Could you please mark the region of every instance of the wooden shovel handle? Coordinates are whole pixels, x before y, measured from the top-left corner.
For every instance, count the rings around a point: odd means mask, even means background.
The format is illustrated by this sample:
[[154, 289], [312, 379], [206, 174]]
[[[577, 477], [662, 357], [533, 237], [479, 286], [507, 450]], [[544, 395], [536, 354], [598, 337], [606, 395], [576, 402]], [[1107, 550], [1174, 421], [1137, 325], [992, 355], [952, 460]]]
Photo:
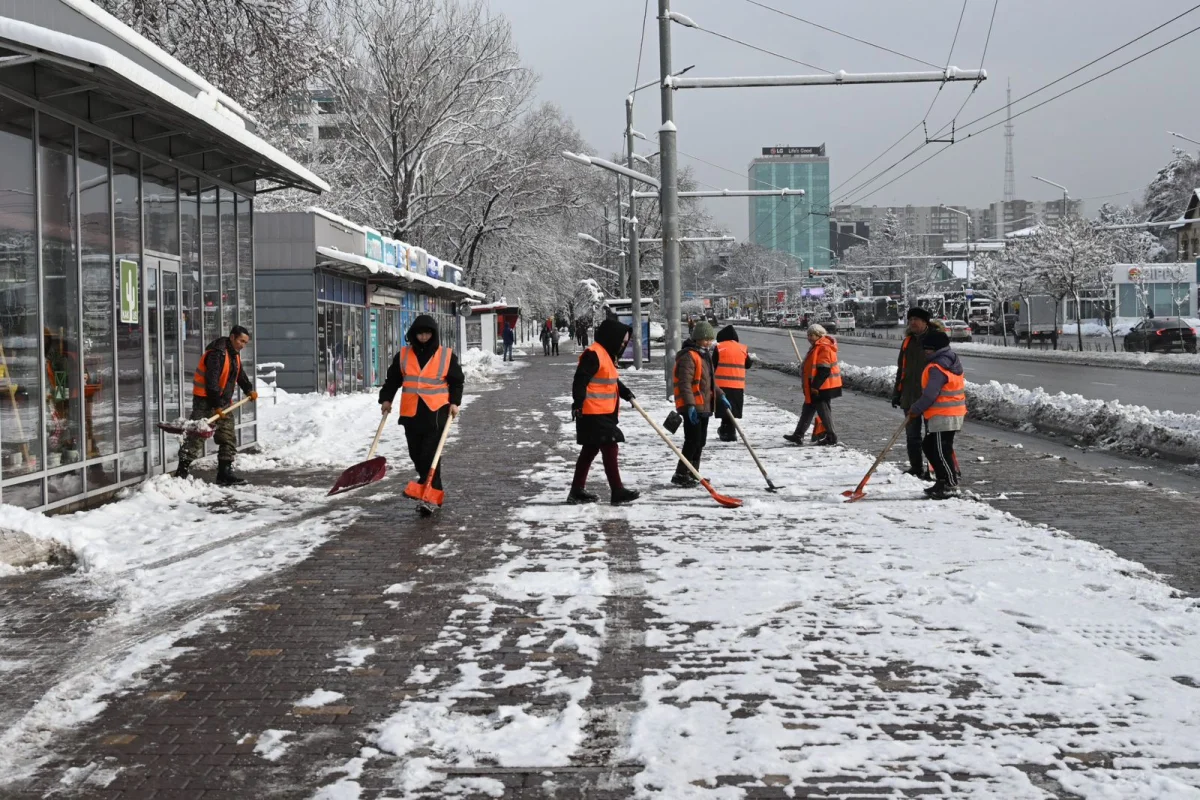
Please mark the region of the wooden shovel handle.
[[248, 395], [224, 409], [219, 413], [207, 419], [207, 423], [211, 425], [218, 421], [223, 416], [227, 415], [232, 411], [245, 404], [251, 401], [251, 397]]
[[425, 485], [430, 486], [438, 468], [445, 444], [448, 438], [451, 426], [456, 416], [452, 414], [448, 417], [446, 425], [442, 433], [429, 470], [426, 480]]
[[632, 405], [651, 426], [678, 457], [682, 463], [686, 466], [696, 479], [702, 482], [706, 482], [703, 477], [668, 436], [653, 419], [649, 416], [635, 399], [630, 400]]
[[375, 435], [368, 452], [366, 460], [373, 458], [390, 415], [390, 413], [386, 414], [381, 414], [381, 419]]

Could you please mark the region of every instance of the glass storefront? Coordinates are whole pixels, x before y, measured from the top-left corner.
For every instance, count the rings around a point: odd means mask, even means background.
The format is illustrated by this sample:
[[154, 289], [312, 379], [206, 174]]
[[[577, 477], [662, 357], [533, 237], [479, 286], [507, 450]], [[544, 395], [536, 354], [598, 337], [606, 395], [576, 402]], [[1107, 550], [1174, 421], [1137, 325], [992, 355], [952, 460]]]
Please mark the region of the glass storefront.
[[[173, 466], [179, 441], [158, 434], [155, 422], [185, 414], [190, 405], [191, 375], [206, 343], [226, 333], [233, 323], [254, 327], [253, 288], [252, 199], [171, 166], [12, 100], [0, 96], [0, 332], [0, 502], [31, 508], [66, 503]], [[252, 409], [241, 416], [239, 436], [246, 444], [255, 440]], [[247, 373], [254, 375], [254, 347], [243, 352]], [[361, 349], [361, 331], [347, 346]]]

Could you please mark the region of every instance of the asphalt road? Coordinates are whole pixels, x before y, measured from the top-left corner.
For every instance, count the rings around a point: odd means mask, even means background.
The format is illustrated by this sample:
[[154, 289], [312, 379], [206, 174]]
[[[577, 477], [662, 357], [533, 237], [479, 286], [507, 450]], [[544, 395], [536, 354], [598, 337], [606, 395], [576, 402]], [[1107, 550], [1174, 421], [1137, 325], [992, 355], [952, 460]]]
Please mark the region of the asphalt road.
[[[1196, 413], [1200, 403], [1200, 376], [1114, 368], [961, 356], [969, 380], [978, 384], [993, 380], [1030, 389], [1040, 387], [1051, 393], [1063, 392], [1078, 394], [1091, 399], [1114, 400], [1158, 410], [1167, 410], [1182, 413]], [[764, 360], [773, 362], [796, 361], [786, 330], [739, 327], [739, 339]], [[858, 366], [895, 366], [898, 349], [839, 343], [839, 355], [842, 361]], [[807, 344], [801, 332], [795, 337], [803, 355], [807, 350]]]

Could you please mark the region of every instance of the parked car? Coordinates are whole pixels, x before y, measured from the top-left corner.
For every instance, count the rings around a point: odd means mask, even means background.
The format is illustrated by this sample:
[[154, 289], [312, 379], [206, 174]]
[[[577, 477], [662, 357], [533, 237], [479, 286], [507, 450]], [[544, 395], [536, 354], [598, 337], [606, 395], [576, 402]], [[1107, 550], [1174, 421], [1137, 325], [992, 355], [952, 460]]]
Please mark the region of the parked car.
[[999, 336], [1006, 333], [1010, 334], [1014, 334], [1018, 314], [1005, 314], [1000, 318], [993, 318], [989, 327], [988, 333]]
[[952, 320], [942, 320], [947, 334], [951, 341], [966, 342], [972, 341], [972, 331], [969, 325], [965, 321], [954, 319]]
[[856, 330], [856, 320], [854, 314], [850, 312], [838, 312], [836, 315], [836, 324], [838, 333], [843, 333]]
[[1197, 338], [1195, 330], [1178, 317], [1166, 317], [1145, 319], [1137, 323], [1124, 338], [1124, 350], [1128, 352], [1156, 352], [1185, 351], [1193, 354], [1197, 352]]

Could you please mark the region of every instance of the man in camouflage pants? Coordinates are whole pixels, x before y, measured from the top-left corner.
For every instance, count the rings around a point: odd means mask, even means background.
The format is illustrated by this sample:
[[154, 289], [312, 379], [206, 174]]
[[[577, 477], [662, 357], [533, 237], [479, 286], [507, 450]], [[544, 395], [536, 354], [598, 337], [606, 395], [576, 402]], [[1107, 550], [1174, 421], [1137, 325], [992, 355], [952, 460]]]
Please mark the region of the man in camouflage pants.
[[[218, 446], [218, 470], [216, 480], [218, 485], [228, 486], [241, 485], [247, 482], [233, 472], [233, 462], [236, 455], [236, 435], [233, 416], [224, 412], [232, 404], [235, 385], [254, 402], [258, 395], [243, 369], [240, 354], [251, 338], [249, 331], [241, 326], [234, 326], [227, 337], [220, 337], [208, 345], [194, 375], [191, 420], [200, 420], [220, 415], [215, 427], [214, 440]], [[176, 477], [187, 478], [192, 462], [204, 455], [204, 438], [189, 434], [180, 450]]]

